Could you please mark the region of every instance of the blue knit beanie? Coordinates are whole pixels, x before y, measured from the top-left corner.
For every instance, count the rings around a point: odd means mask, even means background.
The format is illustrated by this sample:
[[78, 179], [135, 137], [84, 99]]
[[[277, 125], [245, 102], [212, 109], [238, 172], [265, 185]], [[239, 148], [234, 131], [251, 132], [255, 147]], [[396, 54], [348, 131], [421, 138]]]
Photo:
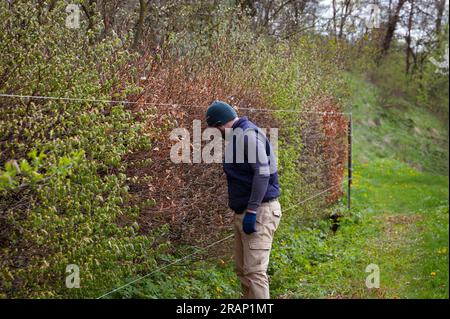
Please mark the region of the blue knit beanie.
[[217, 100], [212, 103], [208, 108], [206, 114], [206, 119], [208, 126], [216, 126], [223, 125], [237, 117], [237, 114], [234, 108], [228, 104], [222, 101]]

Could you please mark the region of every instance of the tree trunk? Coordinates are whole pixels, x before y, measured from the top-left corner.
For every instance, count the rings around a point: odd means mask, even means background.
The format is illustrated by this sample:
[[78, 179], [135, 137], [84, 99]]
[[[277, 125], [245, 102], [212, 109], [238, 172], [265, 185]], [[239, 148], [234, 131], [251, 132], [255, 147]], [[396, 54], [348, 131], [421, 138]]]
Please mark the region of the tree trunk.
[[351, 5], [351, 0], [345, 0], [343, 4], [342, 12], [341, 16], [339, 33], [338, 38], [341, 39], [343, 38], [344, 32], [344, 28], [347, 21], [348, 16], [350, 15], [352, 10]]
[[[81, 2], [81, 6], [88, 20], [88, 25], [87, 30], [92, 30], [94, 27], [94, 23], [95, 7], [97, 3], [97, 0], [89, 0], [82, 3]], [[91, 37], [89, 40], [89, 44], [94, 44], [97, 39], [95, 37]]]
[[337, 20], [336, 22], [337, 15], [336, 0], [332, 0], [332, 6], [333, 14], [332, 18], [333, 26], [333, 31], [334, 37], [336, 40], [337, 36]]
[[399, 20], [400, 14], [400, 12], [403, 6], [407, 0], [399, 0], [394, 12], [394, 13], [389, 15], [389, 18], [387, 26], [386, 31], [381, 47], [381, 51], [380, 58], [384, 57], [386, 55], [390, 48], [396, 29]]
[[414, 0], [410, 0], [411, 2], [411, 6], [408, 19], [407, 32], [405, 39], [406, 43], [406, 57], [405, 70], [406, 74], [410, 74], [411, 62], [411, 57], [413, 54], [413, 50], [411, 47], [412, 38], [411, 33], [412, 29], [415, 5]]
[[106, 38], [110, 31], [111, 27], [110, 12], [108, 12], [108, 10], [107, 1], [103, 1], [102, 3], [103, 25], [104, 23], [103, 37]]
[[442, 20], [445, 10], [445, 6], [446, 0], [435, 0], [436, 13], [435, 28], [435, 33], [438, 40], [439, 42], [442, 29]]
[[88, 20], [88, 30], [89, 30], [93, 29], [94, 25], [94, 17], [95, 13], [94, 8], [94, 4], [96, 4], [96, 0], [87, 0], [89, 1], [84, 1], [81, 5], [82, 8]]
[[133, 47], [135, 50], [138, 46], [141, 40], [143, 32], [143, 26], [147, 8], [145, 0], [139, 0], [140, 5], [139, 16], [135, 29], [135, 35], [134, 40]]

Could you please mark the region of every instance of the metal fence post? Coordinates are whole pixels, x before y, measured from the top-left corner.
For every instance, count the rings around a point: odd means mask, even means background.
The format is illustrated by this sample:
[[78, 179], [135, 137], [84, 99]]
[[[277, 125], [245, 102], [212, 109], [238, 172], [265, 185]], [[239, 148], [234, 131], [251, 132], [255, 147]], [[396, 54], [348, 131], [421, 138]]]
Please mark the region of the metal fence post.
[[352, 162], [352, 114], [349, 114], [348, 129], [347, 136], [348, 134], [348, 195], [348, 208], [350, 211], [351, 207], [351, 195], [352, 175], [352, 169], [353, 171]]

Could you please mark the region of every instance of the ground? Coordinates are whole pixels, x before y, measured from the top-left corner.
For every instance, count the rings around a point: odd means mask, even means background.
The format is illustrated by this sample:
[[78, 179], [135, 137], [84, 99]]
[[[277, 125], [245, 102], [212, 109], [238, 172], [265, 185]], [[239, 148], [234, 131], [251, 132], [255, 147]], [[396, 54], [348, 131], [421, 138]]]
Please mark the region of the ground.
[[[363, 166], [356, 166], [357, 178], [353, 189], [354, 193], [355, 213], [352, 217], [344, 219], [340, 228], [336, 234], [328, 237], [324, 242], [327, 251], [333, 252], [334, 257], [318, 265], [304, 275], [303, 283], [288, 292], [284, 293], [283, 297], [306, 298], [448, 298], [448, 182], [446, 178], [419, 173], [405, 165], [402, 170], [395, 161], [382, 160]], [[379, 266], [380, 274], [380, 288], [367, 289], [364, 281], [369, 274], [364, 271], [368, 264], [375, 264]], [[433, 191], [429, 190], [431, 180], [434, 180]], [[385, 183], [389, 178], [394, 186]], [[378, 205], [372, 205], [374, 200]]]
[[[333, 256], [309, 269], [299, 269], [303, 282], [285, 293], [280, 285], [279, 292], [281, 297], [310, 298], [449, 298], [448, 247], [449, 221], [448, 196], [449, 192], [448, 173], [448, 131], [438, 117], [416, 105], [410, 105], [401, 109], [384, 107], [378, 103], [376, 87], [367, 82], [349, 75], [348, 79], [351, 86], [354, 124], [354, 178], [352, 190], [352, 207], [350, 216], [342, 218], [341, 226], [335, 235], [326, 234], [321, 242], [321, 249]], [[380, 289], [368, 289], [364, 283], [368, 274], [365, 270], [368, 264], [377, 264], [380, 271]]]

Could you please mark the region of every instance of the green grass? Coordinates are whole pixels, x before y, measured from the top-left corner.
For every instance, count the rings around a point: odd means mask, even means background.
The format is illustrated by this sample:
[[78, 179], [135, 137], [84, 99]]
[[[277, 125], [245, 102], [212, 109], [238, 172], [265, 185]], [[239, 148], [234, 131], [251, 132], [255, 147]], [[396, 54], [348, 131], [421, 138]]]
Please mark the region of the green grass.
[[425, 108], [411, 104], [407, 101], [398, 97], [399, 102], [395, 105], [385, 106], [379, 101], [378, 88], [373, 85], [363, 81], [358, 77], [348, 74], [346, 76], [351, 92], [350, 104], [352, 108], [354, 128], [354, 151], [356, 160], [360, 162], [366, 162], [372, 159], [388, 158], [407, 163], [418, 170], [447, 175], [449, 170], [448, 165], [449, 154], [448, 143], [448, 129], [444, 122]]
[[[329, 222], [320, 222], [312, 229], [287, 227], [288, 231], [281, 230], [273, 253], [272, 267], [277, 270], [273, 274], [273, 288], [277, 296], [299, 298], [448, 298], [448, 227], [449, 223], [448, 206], [448, 134], [443, 123], [432, 114], [404, 101], [401, 108], [384, 108], [379, 105], [376, 87], [348, 74], [348, 82], [352, 93], [354, 128], [354, 176], [352, 197], [353, 205], [351, 213], [342, 218], [340, 230], [334, 236], [329, 230]], [[377, 264], [380, 269], [381, 285], [379, 289], [369, 289], [365, 286], [366, 266], [372, 263]], [[431, 127], [440, 135], [444, 142], [431, 134]], [[280, 257], [288, 254], [284, 264], [278, 265]], [[283, 249], [283, 244], [286, 240], [290, 249]]]
[[424, 211], [425, 219], [419, 223], [419, 227], [423, 227], [425, 230], [423, 234], [421, 246], [421, 259], [425, 261], [421, 266], [415, 269], [415, 273], [414, 280], [409, 287], [410, 297], [417, 298], [449, 298], [449, 292], [449, 230], [448, 226], [449, 218], [449, 213], [448, 206], [444, 206], [437, 209]]
[[379, 159], [355, 166], [353, 184], [353, 192], [352, 197], [356, 207], [366, 213], [400, 213], [404, 214], [413, 213], [420, 209], [434, 208], [442, 204], [448, 195], [448, 177], [436, 175], [428, 173], [422, 173], [399, 161], [387, 159]]
[[[302, 298], [448, 298], [448, 179], [418, 172], [397, 161], [380, 160], [369, 165], [357, 166], [357, 182], [354, 188], [354, 204], [353, 213], [343, 218], [338, 232], [333, 235], [327, 222], [319, 223], [314, 229], [282, 230], [277, 235], [277, 244], [272, 254], [272, 287], [277, 297]], [[380, 289], [368, 289], [365, 284], [367, 266], [372, 263], [380, 266]], [[396, 180], [392, 186], [385, 181]]]
[[[379, 105], [376, 87], [352, 75], [347, 75], [347, 81], [350, 87], [354, 125], [354, 178], [352, 190], [352, 212], [341, 219], [341, 226], [334, 236], [329, 230], [329, 222], [318, 223], [314, 229], [295, 230], [291, 228], [292, 233], [280, 231], [281, 243], [286, 239], [291, 241], [290, 246], [294, 245], [293, 250], [289, 251], [291, 263], [287, 261], [284, 267], [277, 266], [277, 256], [285, 251], [282, 244], [274, 250], [273, 267], [281, 271], [273, 273], [273, 287], [277, 296], [299, 298], [449, 298], [448, 250], [449, 219], [448, 210], [449, 183], [448, 178], [448, 133], [444, 124], [431, 113], [402, 101], [401, 107], [386, 108]], [[378, 264], [380, 271], [380, 289], [368, 289], [365, 284], [367, 264]], [[306, 250], [314, 253], [305, 255]]]
[[215, 298], [239, 298], [239, 287], [238, 280], [232, 268], [232, 261], [229, 256], [223, 259], [188, 261], [184, 264], [182, 263], [167, 270], [157, 272], [145, 280], [129, 286], [111, 297], [156, 299], [157, 298], [202, 298], [206, 299]]
[[[366, 227], [371, 230], [368, 237], [361, 241], [361, 248], [367, 252], [367, 258], [380, 266], [381, 276], [383, 283], [379, 296], [391, 298], [448, 298], [448, 177], [438, 176], [432, 174], [419, 172], [398, 161], [381, 159], [356, 167], [354, 194], [355, 209], [361, 213], [364, 221], [362, 227]], [[447, 252], [436, 256], [438, 250]], [[433, 272], [440, 273], [433, 277]]]

